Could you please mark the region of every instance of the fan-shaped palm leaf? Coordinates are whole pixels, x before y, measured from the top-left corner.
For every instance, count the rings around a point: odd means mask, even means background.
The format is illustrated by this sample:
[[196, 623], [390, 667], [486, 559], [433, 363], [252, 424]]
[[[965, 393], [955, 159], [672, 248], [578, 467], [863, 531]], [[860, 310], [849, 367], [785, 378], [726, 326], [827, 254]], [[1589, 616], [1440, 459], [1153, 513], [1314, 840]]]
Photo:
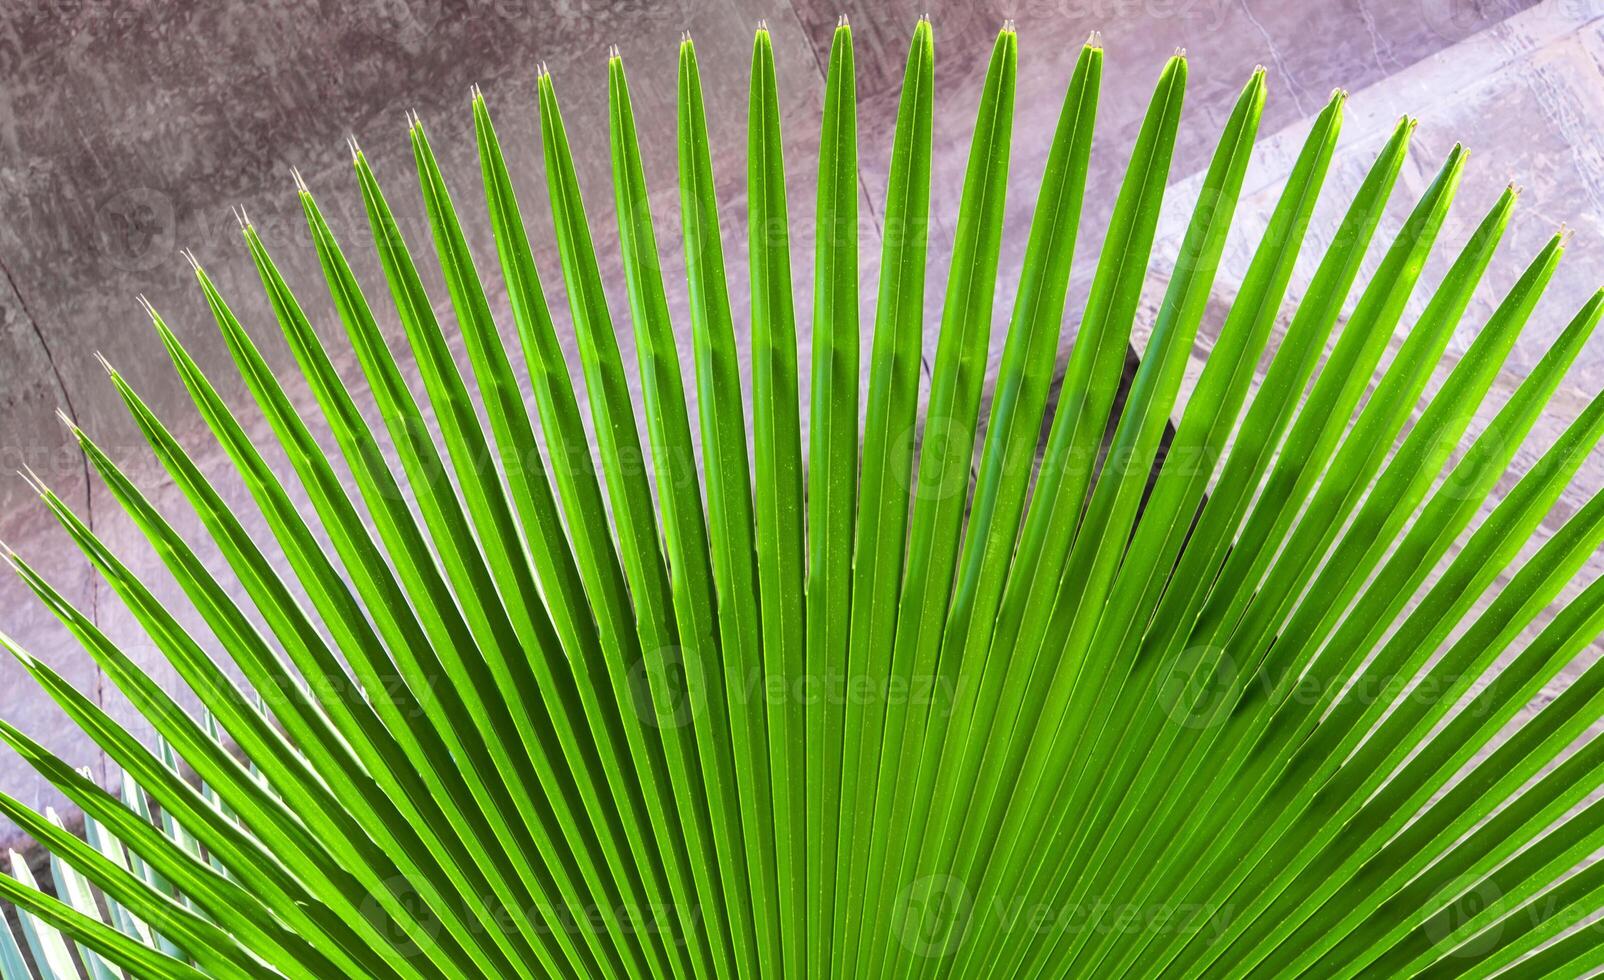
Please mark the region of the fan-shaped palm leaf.
[[[488, 290], [420, 118], [408, 123], [424, 211], [447, 295], [437, 307], [368, 158], [352, 143], [358, 190], [405, 347], [398, 355], [307, 184], [295, 178], [317, 257], [368, 394], [349, 387], [253, 225], [241, 228], [273, 314], [323, 418], [306, 418], [198, 260], [194, 272], [240, 377], [294, 472], [275, 470], [209, 375], [148, 305], [160, 344], [261, 514], [239, 515], [131, 385], [107, 364], [112, 385], [240, 586], [232, 589], [86, 432], [70, 429], [95, 471], [192, 602], [210, 635], [194, 635], [52, 490], [32, 478], [44, 501], [205, 710], [199, 721], [19, 555], [11, 563], [161, 737], [157, 753], [2, 633], [0, 641], [124, 774], [116, 797], [4, 722], [0, 737], [82, 810], [87, 840], [7, 797], [0, 809], [51, 852], [56, 898], [39, 890], [20, 857], [0, 883], [21, 931], [0, 930], [0, 977], [124, 977], [823, 977], [1576, 976], [1604, 963], [1604, 932], [1575, 926], [1604, 904], [1599, 802], [1604, 666], [1587, 666], [1558, 696], [1511, 723], [1604, 629], [1604, 584], [1566, 591], [1604, 539], [1604, 497], [1594, 497], [1520, 563], [1522, 550], [1604, 431], [1604, 399], [1596, 399], [1500, 498], [1496, 486], [1604, 311], [1604, 292], [1584, 306], [1484, 427], [1470, 426], [1565, 250], [1558, 235], [1533, 258], [1462, 356], [1438, 369], [1509, 223], [1517, 192], [1501, 194], [1420, 308], [1409, 313], [1467, 162], [1456, 146], [1362, 284], [1360, 271], [1406, 158], [1414, 121], [1398, 122], [1305, 284], [1292, 282], [1342, 125], [1338, 91], [1314, 122], [1199, 373], [1187, 382], [1268, 92], [1256, 70], [1228, 116], [1172, 268], [1150, 268], [1188, 81], [1184, 56], [1166, 63], [1134, 143], [1062, 375], [1056, 373], [1092, 147], [1104, 52], [1093, 38], [1075, 64], [1041, 184], [994, 376], [986, 371], [999, 282], [1018, 53], [1012, 26], [999, 35], [984, 79], [948, 269], [928, 269], [934, 67], [932, 25], [916, 26], [891, 145], [878, 290], [866, 369], [861, 363], [858, 147], [852, 32], [843, 21], [830, 49], [820, 144], [808, 394], [799, 371], [787, 179], [770, 34], [759, 29], [751, 69], [747, 189], [749, 291], [730, 285], [696, 49], [683, 40], [677, 76], [679, 193], [689, 322], [674, 322], [627, 77], [615, 50], [608, 67], [613, 194], [624, 281], [607, 283], [552, 78], [537, 73], [541, 152], [583, 389], [565, 357], [487, 100], [475, 90], [471, 108], [501, 286]], [[933, 278], [944, 296], [926, 397], [920, 401], [924, 293]], [[1125, 362], [1150, 278], [1164, 287], [1133, 377]], [[626, 298], [638, 361], [638, 404], [609, 306]]]

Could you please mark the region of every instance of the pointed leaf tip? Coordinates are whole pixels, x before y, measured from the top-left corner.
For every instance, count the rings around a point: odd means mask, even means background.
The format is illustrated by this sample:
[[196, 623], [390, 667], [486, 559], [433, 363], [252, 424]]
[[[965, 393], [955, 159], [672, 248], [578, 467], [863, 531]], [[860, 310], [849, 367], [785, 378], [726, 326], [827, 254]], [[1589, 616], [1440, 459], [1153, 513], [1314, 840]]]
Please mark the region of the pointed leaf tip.
[[1091, 31], [1085, 44], [1086, 47], [1100, 50], [1103, 46], [1103, 40], [1101, 32], [1098, 30]]
[[850, 27], [849, 19], [847, 14], [843, 12], [839, 15], [836, 29], [839, 31], [842, 30], [849, 29]]

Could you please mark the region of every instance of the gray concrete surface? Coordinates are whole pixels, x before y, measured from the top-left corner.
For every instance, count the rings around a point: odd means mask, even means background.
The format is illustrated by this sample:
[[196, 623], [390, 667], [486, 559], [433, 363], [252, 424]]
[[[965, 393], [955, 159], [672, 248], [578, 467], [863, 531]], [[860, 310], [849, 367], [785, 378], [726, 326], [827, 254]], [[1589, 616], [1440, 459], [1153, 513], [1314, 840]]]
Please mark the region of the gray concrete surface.
[[[407, 2], [116, 3], [111, 0], [41, 0], [0, 18], [0, 400], [0, 474], [29, 464], [87, 516], [116, 552], [193, 621], [188, 605], [94, 479], [53, 415], [62, 406], [132, 472], [194, 542], [204, 537], [139, 440], [91, 354], [101, 350], [151, 401], [249, 521], [254, 510], [195, 416], [133, 297], [143, 291], [216, 378], [229, 377], [228, 360], [178, 250], [193, 248], [278, 367], [293, 370], [241, 245], [230, 207], [244, 205], [329, 340], [339, 342], [289, 181], [298, 166], [320, 197], [377, 301], [382, 297], [343, 138], [357, 134], [423, 256], [422, 218], [404, 133], [403, 112], [421, 112], [486, 274], [494, 267], [466, 103], [470, 83], [484, 87], [507, 145], [550, 293], [556, 266], [535, 129], [534, 65], [544, 59], [554, 71], [602, 254], [616, 253], [607, 170], [604, 51], [621, 44], [633, 84], [676, 316], [685, 323], [674, 178], [673, 83], [677, 36], [691, 30], [704, 72], [736, 309], [744, 309], [744, 125], [751, 26], [766, 17], [776, 36], [796, 230], [810, 223], [823, 62], [838, 13], [852, 17], [859, 61], [865, 324], [871, 321], [885, 171], [904, 45], [917, 13], [928, 8], [937, 29], [936, 187], [927, 351], [931, 352], [951, 229], [987, 48], [1004, 15], [1020, 27], [1021, 76], [995, 347], [998, 352], [1047, 144], [1073, 59], [1089, 29], [1103, 31], [1108, 62], [1081, 251], [1062, 349], [1066, 356], [1126, 151], [1164, 57], [1183, 44], [1191, 56], [1191, 88], [1153, 280], [1160, 286], [1221, 120], [1255, 64], [1270, 68], [1271, 93], [1236, 235], [1218, 286], [1224, 304], [1309, 120], [1335, 85], [1355, 93], [1320, 219], [1328, 226], [1396, 115], [1408, 111], [1422, 120], [1393, 215], [1399, 217], [1456, 138], [1473, 149], [1470, 171], [1443, 245], [1452, 249], [1511, 176], [1528, 188], [1503, 254], [1454, 348], [1461, 349], [1524, 260], [1563, 218], [1577, 232], [1568, 258], [1505, 378], [1512, 385], [1604, 274], [1604, 141], [1594, 124], [1604, 106], [1604, 6], [1590, 0], [1349, 0], [1311, 5], [1252, 0], [1017, 0], [1011, 3], [723, 0], [650, 4], [594, 0]], [[0, 537], [26, 555], [159, 677], [175, 683], [115, 597], [109, 597], [20, 480], [0, 476]], [[132, 724], [138, 720], [55, 622], [11, 577], [0, 577], [0, 626]], [[10, 662], [0, 663], [0, 712], [74, 764], [99, 764], [98, 754]], [[1559, 413], [1532, 442], [1539, 450], [1604, 379], [1604, 348], [1597, 340], [1560, 395]], [[0, 759], [0, 789], [40, 806], [60, 801], [15, 759]], [[807, 323], [810, 238], [800, 235], [795, 266], [799, 317]], [[255, 431], [266, 433], [237, 384], [223, 387]], [[1594, 460], [1568, 504], [1604, 483]], [[446, 300], [430, 256], [424, 272], [438, 305]], [[619, 287], [610, 294], [621, 328], [626, 307]], [[505, 295], [491, 276], [492, 300], [504, 315]]]

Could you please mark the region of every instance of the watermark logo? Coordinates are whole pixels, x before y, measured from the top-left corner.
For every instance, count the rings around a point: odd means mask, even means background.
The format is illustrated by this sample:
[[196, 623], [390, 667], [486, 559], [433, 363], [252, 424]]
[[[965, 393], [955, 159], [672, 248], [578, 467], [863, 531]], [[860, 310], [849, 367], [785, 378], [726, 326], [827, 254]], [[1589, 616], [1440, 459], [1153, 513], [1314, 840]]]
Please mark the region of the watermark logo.
[[915, 458], [916, 462], [908, 477], [910, 484], [908, 488], [917, 500], [940, 501], [964, 494], [968, 488], [972, 462], [973, 430], [945, 416], [936, 416], [926, 420], [921, 434], [918, 426], [908, 429], [897, 440], [896, 449], [899, 456], [906, 454]]
[[665, 730], [680, 728], [694, 721], [703, 708], [704, 686], [691, 681], [697, 666], [695, 654], [679, 646], [668, 646], [651, 651], [646, 651], [628, 673], [628, 684], [638, 715], [649, 727]]
[[1440, 898], [1455, 896], [1452, 901], [1424, 923], [1422, 931], [1436, 945], [1449, 945], [1449, 955], [1456, 957], [1473, 957], [1481, 955], [1496, 947], [1501, 929], [1497, 923], [1455, 943], [1455, 936], [1501, 900], [1502, 892], [1494, 881], [1478, 879], [1475, 875], [1464, 875], [1452, 881], [1438, 893]]
[[917, 957], [939, 956], [948, 946], [950, 941], [967, 923], [971, 908], [971, 898], [962, 881], [950, 875], [929, 875], [913, 881], [899, 893], [893, 912], [893, 931], [905, 948]]
[[1473, 33], [1488, 21], [1482, 0], [1419, 0], [1419, 7], [1422, 23], [1443, 39], [1457, 41]]
[[101, 240], [109, 260], [114, 267], [126, 272], [147, 272], [164, 262], [172, 260], [177, 254], [175, 205], [170, 196], [154, 188], [135, 187], [118, 192], [103, 202], [97, 212]]
[[1184, 650], [1161, 679], [1158, 694], [1160, 706], [1171, 721], [1191, 729], [1207, 729], [1222, 723], [1228, 716], [1231, 705], [1231, 693], [1235, 690], [1238, 672], [1234, 659], [1222, 648], [1211, 645], [1198, 645]]
[[362, 916], [395, 947], [406, 955], [412, 955], [419, 951], [418, 942], [422, 936], [431, 941], [439, 934], [441, 923], [435, 912], [419, 894], [405, 876], [396, 876], [381, 883], [381, 887], [399, 907], [399, 919], [393, 915], [387, 905], [377, 894], [370, 892], [364, 897], [359, 909]]

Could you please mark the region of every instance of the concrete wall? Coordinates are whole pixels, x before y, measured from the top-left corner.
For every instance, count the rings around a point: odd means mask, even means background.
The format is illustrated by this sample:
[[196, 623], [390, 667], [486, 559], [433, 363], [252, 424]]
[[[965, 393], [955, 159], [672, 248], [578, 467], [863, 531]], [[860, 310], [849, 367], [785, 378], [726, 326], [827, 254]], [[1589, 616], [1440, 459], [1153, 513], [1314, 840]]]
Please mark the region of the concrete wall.
[[[71, 444], [53, 414], [62, 406], [129, 471], [194, 542], [205, 536], [143, 447], [91, 353], [101, 350], [153, 404], [253, 526], [255, 510], [200, 424], [133, 297], [145, 293], [215, 378], [230, 378], [229, 362], [178, 250], [194, 250], [289, 382], [293, 366], [273, 327], [229, 208], [244, 205], [328, 340], [341, 344], [292, 193], [290, 167], [299, 167], [326, 208], [377, 302], [383, 297], [350, 171], [345, 134], [361, 139], [422, 258], [428, 252], [402, 119], [408, 108], [421, 112], [486, 274], [494, 268], [466, 102], [470, 83], [483, 86], [506, 144], [550, 292], [556, 267], [536, 134], [534, 67], [543, 59], [554, 72], [606, 269], [616, 273], [605, 123], [604, 51], [620, 43], [632, 80], [677, 323], [685, 323], [673, 153], [673, 74], [679, 32], [694, 33], [704, 74], [736, 310], [744, 310], [744, 125], [751, 27], [766, 18], [775, 34], [790, 159], [798, 315], [807, 324], [816, 131], [830, 30], [843, 9], [853, 22], [859, 70], [865, 324], [871, 322], [885, 172], [905, 41], [920, 10], [930, 10], [938, 33], [936, 161], [927, 351], [930, 356], [972, 118], [991, 37], [1006, 14], [1019, 23], [1021, 78], [994, 352], [1000, 345], [1048, 141], [1072, 62], [1088, 30], [1102, 30], [1108, 58], [1084, 232], [1061, 356], [1066, 356], [1128, 146], [1164, 57], [1183, 44], [1191, 56], [1191, 87], [1154, 279], [1159, 287], [1223, 116], [1256, 63], [1270, 68], [1271, 99], [1217, 305], [1224, 306], [1309, 120], [1336, 85], [1355, 92], [1320, 221], [1330, 224], [1392, 120], [1405, 111], [1423, 119], [1393, 214], [1401, 215], [1456, 138], [1473, 148], [1472, 166], [1442, 250], [1448, 256], [1504, 182], [1515, 176], [1528, 188], [1503, 256], [1453, 348], [1460, 351], [1519, 267], [1563, 217], [1577, 233], [1567, 262], [1510, 369], [1513, 384], [1604, 274], [1604, 142], [1591, 125], [1604, 101], [1604, 10], [1590, 0], [1356, 0], [1308, 5], [1252, 0], [1019, 0], [1013, 3], [722, 0], [649, 4], [590, 0], [464, 0], [451, 4], [274, 0], [215, 4], [45, 0], [0, 20], [0, 424], [0, 473], [26, 464], [42, 474], [190, 624], [197, 618]], [[130, 617], [96, 580], [21, 481], [0, 477], [0, 533], [160, 678], [172, 678]], [[136, 715], [18, 581], [0, 575], [0, 626], [140, 731]], [[0, 663], [0, 713], [74, 764], [100, 765], [99, 755], [11, 662]], [[1558, 401], [1568, 414], [1604, 381], [1604, 349], [1595, 342]], [[0, 789], [40, 806], [59, 801], [16, 759], [0, 759]], [[237, 382], [222, 387], [255, 432], [268, 435]], [[446, 301], [436, 270], [423, 270], [438, 306]], [[504, 291], [491, 280], [492, 299], [506, 326]], [[621, 328], [626, 311], [621, 286], [610, 293]], [[399, 342], [400, 328], [379, 301], [384, 326]], [[1589, 465], [1583, 490], [1599, 486], [1598, 467]], [[1569, 415], [1533, 438], [1539, 449]]]

